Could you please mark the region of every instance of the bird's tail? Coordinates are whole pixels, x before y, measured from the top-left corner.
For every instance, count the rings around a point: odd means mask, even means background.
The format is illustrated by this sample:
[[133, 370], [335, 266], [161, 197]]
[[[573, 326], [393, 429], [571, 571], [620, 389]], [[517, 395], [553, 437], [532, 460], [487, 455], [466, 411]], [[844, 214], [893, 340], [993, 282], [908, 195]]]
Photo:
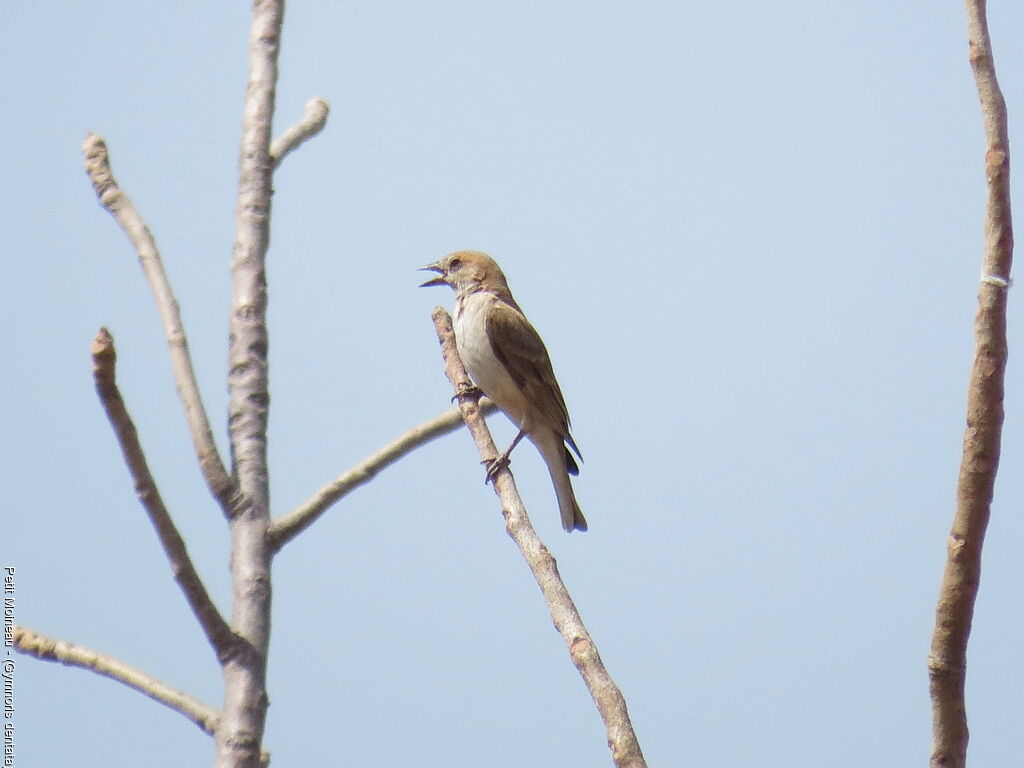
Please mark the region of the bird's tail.
[[551, 476], [560, 510], [562, 526], [565, 531], [570, 532], [574, 530], [588, 531], [588, 524], [576, 500], [569, 475], [565, 468], [560, 469], [556, 466], [549, 466]]

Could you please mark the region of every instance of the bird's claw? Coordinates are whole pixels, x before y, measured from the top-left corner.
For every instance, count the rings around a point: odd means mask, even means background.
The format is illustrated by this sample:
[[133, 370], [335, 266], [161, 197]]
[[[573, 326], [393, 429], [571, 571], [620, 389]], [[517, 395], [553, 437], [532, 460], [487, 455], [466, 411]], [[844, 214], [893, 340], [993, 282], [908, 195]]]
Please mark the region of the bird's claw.
[[472, 397], [478, 399], [484, 395], [483, 391], [477, 386], [470, 384], [462, 384], [457, 387], [457, 393], [450, 399], [453, 403], [465, 396]]
[[482, 462], [487, 468], [485, 475], [485, 485], [492, 482], [495, 478], [498, 472], [510, 465], [510, 459], [507, 455], [492, 459], [487, 459]]

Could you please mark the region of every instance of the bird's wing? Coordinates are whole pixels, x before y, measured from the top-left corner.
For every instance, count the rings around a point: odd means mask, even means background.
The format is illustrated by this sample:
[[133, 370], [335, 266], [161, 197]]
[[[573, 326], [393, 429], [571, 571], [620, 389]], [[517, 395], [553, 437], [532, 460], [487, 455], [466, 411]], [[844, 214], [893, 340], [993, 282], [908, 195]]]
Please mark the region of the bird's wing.
[[[579, 452], [569, 432], [569, 417], [566, 405], [553, 371], [549, 356], [540, 336], [520, 311], [499, 300], [492, 303], [486, 314], [485, 326], [487, 337], [493, 351], [527, 399], [540, 413], [547, 425], [561, 435], [579, 456]], [[569, 456], [568, 466], [575, 469], [575, 464]]]

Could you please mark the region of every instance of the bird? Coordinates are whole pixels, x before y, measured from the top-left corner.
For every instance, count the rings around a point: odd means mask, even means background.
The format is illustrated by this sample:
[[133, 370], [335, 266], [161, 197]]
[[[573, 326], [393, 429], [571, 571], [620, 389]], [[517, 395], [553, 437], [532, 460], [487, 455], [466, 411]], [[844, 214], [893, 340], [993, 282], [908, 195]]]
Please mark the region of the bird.
[[577, 502], [569, 476], [580, 473], [570, 448], [582, 462], [582, 456], [571, 435], [568, 411], [544, 343], [511, 294], [505, 276], [494, 259], [480, 251], [462, 249], [420, 269], [438, 273], [437, 277], [424, 282], [420, 287], [449, 285], [455, 292], [454, 329], [458, 353], [473, 381], [518, 428], [519, 432], [507, 450], [497, 459], [491, 462], [485, 479], [490, 482], [501, 467], [507, 465], [510, 454], [524, 436], [534, 444], [547, 466], [558, 502], [563, 530], [587, 531], [588, 525]]

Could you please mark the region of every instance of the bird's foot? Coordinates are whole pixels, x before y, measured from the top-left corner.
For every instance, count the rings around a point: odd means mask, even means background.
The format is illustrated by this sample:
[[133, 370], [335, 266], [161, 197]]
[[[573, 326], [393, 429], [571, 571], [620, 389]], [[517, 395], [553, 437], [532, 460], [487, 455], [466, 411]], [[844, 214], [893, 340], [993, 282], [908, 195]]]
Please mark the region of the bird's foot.
[[478, 400], [484, 393], [480, 388], [472, 384], [462, 384], [457, 387], [457, 393], [450, 399], [453, 403], [465, 396], [473, 397]]
[[485, 485], [492, 482], [498, 473], [504, 468], [508, 468], [511, 462], [508, 455], [505, 454], [495, 459], [487, 459], [482, 462], [487, 468], [485, 475]]
[[525, 430], [521, 429], [516, 437], [508, 448], [498, 458], [484, 461], [488, 468], [485, 477], [485, 484], [493, 481], [497, 473], [503, 468], [507, 468], [510, 464], [510, 456], [512, 451], [520, 441], [526, 434]]

